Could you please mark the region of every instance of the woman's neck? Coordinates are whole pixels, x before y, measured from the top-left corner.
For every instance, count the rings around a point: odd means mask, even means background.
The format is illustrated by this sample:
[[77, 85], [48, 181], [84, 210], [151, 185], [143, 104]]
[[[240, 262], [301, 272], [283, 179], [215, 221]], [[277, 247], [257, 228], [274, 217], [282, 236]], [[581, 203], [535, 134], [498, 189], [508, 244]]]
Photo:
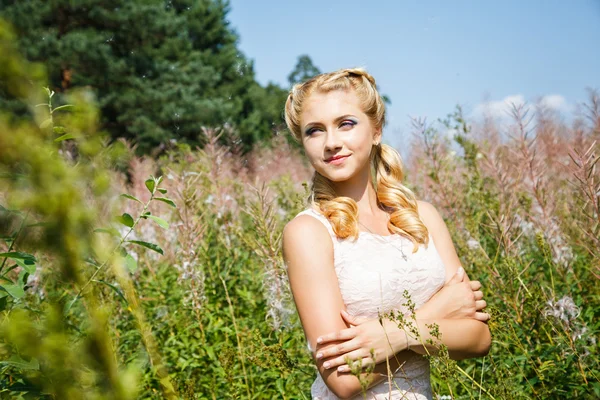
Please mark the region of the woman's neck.
[[370, 178], [370, 170], [357, 176], [352, 180], [341, 182], [332, 182], [332, 185], [337, 195], [352, 198], [357, 204], [359, 212], [359, 215], [376, 215], [380, 210], [377, 200], [377, 195]]

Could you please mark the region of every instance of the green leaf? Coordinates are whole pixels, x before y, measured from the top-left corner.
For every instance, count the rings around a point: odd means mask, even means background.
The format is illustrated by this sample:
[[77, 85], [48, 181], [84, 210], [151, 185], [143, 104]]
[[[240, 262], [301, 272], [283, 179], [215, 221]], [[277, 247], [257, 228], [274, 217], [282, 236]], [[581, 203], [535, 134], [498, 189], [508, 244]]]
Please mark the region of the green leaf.
[[175, 208], [177, 207], [173, 200], [170, 199], [165, 197], [155, 197], [154, 200], [162, 201], [163, 202]]
[[174, 392], [175, 390], [170, 381], [169, 376], [165, 376], [164, 378], [160, 379], [160, 382], [162, 386], [171, 392]]
[[29, 263], [19, 259], [16, 259], [14, 260], [16, 264], [23, 268], [24, 271], [31, 275], [35, 273], [36, 269], [36, 267], [35, 263]]
[[0, 284], [1, 289], [2, 288], [9, 294], [14, 298], [18, 299], [22, 298], [25, 294], [24, 290], [20, 286], [13, 284]]
[[89, 264], [98, 268], [100, 265], [96, 260], [91, 257], [89, 257], [85, 259], [85, 262]]
[[156, 187], [156, 183], [154, 179], [152, 178], [148, 179], [145, 182], [146, 187], [147, 187], [151, 194], [155, 194], [154, 193]]
[[160, 192], [160, 193], [165, 194], [168, 192], [167, 189], [161, 188], [156, 189]]
[[20, 356], [16, 355], [12, 355], [9, 359], [4, 361], [0, 361], [0, 365], [12, 366], [16, 367], [22, 370], [39, 370], [39, 363], [37, 359], [33, 358], [28, 362], [28, 361], [23, 360]]
[[141, 246], [145, 247], [161, 254], [161, 255], [165, 255], [163, 251], [158, 245], [151, 243], [143, 241], [134, 240], [130, 240], [127, 242], [137, 244]]
[[169, 228], [169, 224], [163, 219], [159, 217], [151, 215], [149, 215], [145, 217], [154, 220], [160, 227], [164, 229], [168, 229]]
[[143, 204], [142, 201], [137, 198], [136, 197], [129, 194], [121, 194], [122, 197], [139, 202], [139, 203]]
[[115, 237], [121, 237], [121, 234], [114, 228], [98, 228], [93, 230], [95, 231], [93, 232], [108, 234]]
[[61, 135], [66, 133], [66, 131], [64, 127], [60, 126], [56, 126], [53, 128], [53, 132], [56, 134]]
[[43, 129], [48, 127], [52, 125], [53, 122], [51, 118], [48, 118], [40, 124], [40, 128]]
[[71, 133], [67, 133], [55, 139], [54, 142], [59, 142], [70, 139], [74, 139], [77, 137], [73, 134]]
[[39, 226], [46, 227], [50, 225], [50, 223], [48, 222], [35, 222], [37, 223], [27, 224], [26, 227], [41, 227]]
[[25, 286], [27, 282], [27, 279], [30, 274], [25, 270], [21, 270], [17, 279], [18, 285], [20, 287], [24, 289]]
[[34, 256], [30, 254], [22, 252], [8, 252], [4, 253], [0, 253], [0, 257], [4, 257], [9, 258], [15, 260], [23, 260], [25, 263], [32, 264], [36, 262], [36, 260]]
[[110, 283], [103, 280], [93, 280], [93, 282], [101, 283], [112, 289], [126, 304], [128, 303], [124, 295], [123, 294], [117, 287]]
[[127, 254], [125, 258], [125, 264], [130, 273], [134, 273], [137, 271], [138, 265], [136, 260], [129, 254]]
[[134, 221], [131, 215], [127, 213], [123, 213], [121, 217], [119, 217], [119, 222], [120, 222], [124, 225], [131, 228], [134, 224]]
[[55, 108], [52, 110], [52, 114], [53, 113], [57, 111], [71, 107], [73, 107], [73, 105], [67, 104], [68, 105], [63, 105]]

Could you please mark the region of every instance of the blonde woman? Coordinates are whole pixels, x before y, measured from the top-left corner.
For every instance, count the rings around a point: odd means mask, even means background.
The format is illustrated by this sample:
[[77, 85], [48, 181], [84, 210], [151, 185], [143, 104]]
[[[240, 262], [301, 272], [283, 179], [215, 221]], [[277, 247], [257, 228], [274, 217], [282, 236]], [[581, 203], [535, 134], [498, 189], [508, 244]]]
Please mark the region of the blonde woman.
[[[384, 399], [432, 399], [428, 361], [422, 354], [435, 352], [439, 346], [428, 344], [428, 339], [443, 343], [454, 359], [483, 356], [488, 352], [491, 340], [487, 322], [489, 315], [481, 311], [485, 306], [479, 282], [470, 282], [463, 270], [444, 222], [432, 205], [415, 199], [413, 193], [402, 185], [403, 173], [399, 153], [381, 142], [386, 108], [377, 90], [374, 79], [363, 69], [345, 69], [320, 75], [292, 88], [285, 106], [286, 123], [294, 137], [301, 142], [308, 158], [315, 170], [309, 207], [286, 225], [283, 236], [283, 251], [295, 303], [319, 373], [310, 391], [314, 399], [362, 398], [360, 381], [351, 372], [345, 360], [360, 361], [363, 367], [376, 363], [374, 372], [364, 373], [361, 379], [368, 383], [367, 398]], [[386, 317], [391, 311], [401, 313], [411, 320], [419, 335]], [[405, 290], [416, 307], [415, 320], [410, 319], [406, 304]], [[433, 337], [427, 325], [434, 323], [440, 328], [438, 338]]]

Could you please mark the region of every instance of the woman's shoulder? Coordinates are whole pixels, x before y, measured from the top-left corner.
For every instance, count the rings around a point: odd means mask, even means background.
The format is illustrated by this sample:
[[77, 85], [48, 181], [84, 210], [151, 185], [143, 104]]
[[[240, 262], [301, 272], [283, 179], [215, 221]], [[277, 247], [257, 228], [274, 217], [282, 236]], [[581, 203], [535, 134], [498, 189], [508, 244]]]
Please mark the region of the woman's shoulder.
[[283, 233], [284, 242], [287, 241], [297, 240], [303, 243], [310, 243], [317, 237], [319, 241], [329, 237], [333, 234], [333, 229], [327, 218], [314, 208], [307, 208], [296, 215], [293, 219], [288, 222], [284, 228]]
[[421, 200], [417, 200], [417, 212], [422, 221], [428, 229], [437, 224], [441, 218], [437, 210], [431, 203]]
[[292, 220], [287, 223], [284, 229], [284, 235], [288, 234], [293, 234], [298, 231], [305, 233], [316, 231], [328, 231], [327, 226], [328, 221], [322, 214], [313, 208], [308, 208], [298, 213]]
[[324, 223], [320, 221], [311, 212], [302, 212], [286, 224], [283, 230], [282, 244], [284, 256], [288, 265], [290, 259], [304, 259], [311, 254], [319, 253], [320, 258], [333, 250], [333, 246], [328, 230]]

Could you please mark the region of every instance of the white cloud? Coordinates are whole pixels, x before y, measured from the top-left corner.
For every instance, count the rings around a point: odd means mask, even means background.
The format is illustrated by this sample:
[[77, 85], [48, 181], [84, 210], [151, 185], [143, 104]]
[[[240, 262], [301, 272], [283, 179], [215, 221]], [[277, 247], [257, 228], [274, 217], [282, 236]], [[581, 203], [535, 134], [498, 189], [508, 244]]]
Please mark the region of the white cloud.
[[566, 100], [563, 96], [556, 94], [552, 95], [548, 95], [541, 98], [540, 103], [545, 107], [559, 111], [564, 111], [568, 110], [568, 105]]
[[527, 101], [522, 94], [508, 95], [503, 100], [491, 100], [483, 102], [474, 107], [473, 117], [480, 117], [487, 116], [496, 119], [506, 119], [511, 117], [514, 104], [515, 107], [524, 106], [524, 110], [532, 112], [536, 99], [544, 106], [555, 111], [566, 112], [570, 111], [570, 106], [562, 95], [554, 94], [544, 96], [540, 98]]
[[513, 105], [517, 107], [526, 104], [525, 97], [521, 94], [517, 94], [508, 96], [501, 100], [494, 101], [494, 100], [485, 102], [480, 104], [475, 107], [474, 112], [475, 116], [481, 116], [486, 115], [493, 118], [505, 118], [510, 116]]

